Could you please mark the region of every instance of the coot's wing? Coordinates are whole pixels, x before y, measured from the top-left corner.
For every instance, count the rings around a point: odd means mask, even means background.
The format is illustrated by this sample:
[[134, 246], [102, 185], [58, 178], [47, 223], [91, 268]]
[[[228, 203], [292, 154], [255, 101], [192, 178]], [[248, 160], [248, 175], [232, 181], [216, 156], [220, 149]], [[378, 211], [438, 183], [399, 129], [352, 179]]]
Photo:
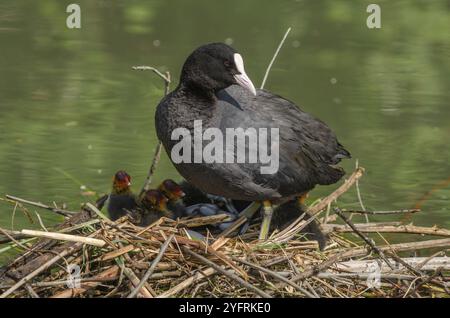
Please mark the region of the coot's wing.
[[[338, 163], [343, 158], [351, 156], [338, 141], [334, 133], [325, 123], [302, 111], [293, 103], [279, 96], [260, 89], [255, 97], [239, 86], [233, 85], [218, 94], [219, 98], [218, 109], [222, 111], [221, 129], [232, 128], [279, 128], [280, 139], [279, 143], [280, 165], [278, 173], [271, 175], [261, 175], [254, 168], [250, 168], [255, 183], [265, 185], [271, 188], [278, 188], [280, 194], [293, 192], [293, 185], [299, 184], [298, 190], [309, 190], [316, 184], [331, 184], [337, 182], [344, 174], [343, 170], [332, 166]], [[241, 165], [242, 170], [247, 168]]]

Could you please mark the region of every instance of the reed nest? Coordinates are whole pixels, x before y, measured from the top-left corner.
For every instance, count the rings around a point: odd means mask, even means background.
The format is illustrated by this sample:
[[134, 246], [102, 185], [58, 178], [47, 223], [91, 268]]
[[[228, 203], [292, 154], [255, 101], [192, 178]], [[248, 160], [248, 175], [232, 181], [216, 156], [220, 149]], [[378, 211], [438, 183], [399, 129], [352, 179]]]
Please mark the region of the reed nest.
[[[388, 211], [346, 211], [335, 207], [330, 209], [331, 202], [348, 189], [363, 172], [358, 168], [338, 189], [308, 209], [329, 237], [326, 249], [319, 251], [317, 241], [307, 241], [299, 231], [308, 221], [298, 220], [281, 232], [273, 233], [268, 242], [257, 241], [259, 224], [253, 224], [244, 236], [230, 237], [208, 231], [208, 225], [225, 221], [226, 215], [174, 220], [163, 218], [145, 228], [134, 225], [127, 216], [112, 222], [91, 203], [84, 204], [81, 212], [75, 214], [58, 208], [9, 196], [9, 200], [21, 207], [32, 205], [66, 215], [66, 221], [58, 226], [40, 231], [25, 230], [17, 231], [0, 230], [0, 242], [7, 248], [16, 248], [23, 251], [0, 269], [0, 297], [54, 297], [58, 298], [77, 297], [138, 297], [153, 298], [176, 297], [440, 297], [448, 297], [450, 260], [446, 254], [450, 245], [450, 230], [401, 224], [397, 222], [371, 223], [353, 223], [350, 216], [355, 213], [376, 214], [397, 214], [418, 212], [418, 210]], [[413, 238], [412, 242], [391, 244], [387, 240], [377, 246], [367, 233], [376, 233], [381, 237], [385, 232], [428, 235], [426, 240]], [[426, 257], [404, 257], [405, 252], [414, 252], [431, 248]], [[192, 238], [191, 229], [202, 233], [207, 239]], [[329, 209], [323, 218], [318, 216], [321, 211], [325, 211]], [[431, 235], [444, 237], [437, 239], [428, 239]]]

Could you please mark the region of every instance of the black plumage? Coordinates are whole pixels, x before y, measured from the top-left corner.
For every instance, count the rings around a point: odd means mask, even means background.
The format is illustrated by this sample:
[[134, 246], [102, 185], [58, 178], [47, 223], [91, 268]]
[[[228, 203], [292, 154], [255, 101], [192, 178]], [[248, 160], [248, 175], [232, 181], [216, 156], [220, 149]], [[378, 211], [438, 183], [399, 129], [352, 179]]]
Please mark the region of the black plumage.
[[131, 178], [129, 174], [124, 171], [118, 171], [113, 178], [113, 184], [111, 192], [105, 202], [110, 219], [114, 221], [121, 217], [126, 215], [130, 212], [135, 210], [138, 206], [136, 196], [132, 192], [130, 187], [131, 183]]
[[[343, 169], [336, 166], [343, 158], [349, 158], [350, 154], [338, 141], [333, 131], [322, 121], [303, 111], [291, 101], [265, 90], [256, 90], [244, 70], [242, 58], [233, 48], [221, 43], [213, 43], [198, 48], [187, 59], [183, 67], [179, 86], [161, 101], [157, 108], [155, 120], [157, 134], [169, 154], [178, 141], [171, 138], [172, 132], [177, 128], [184, 127], [194, 136], [194, 120], [201, 120], [203, 129], [218, 127], [225, 137], [227, 128], [260, 129], [279, 129], [279, 169], [273, 174], [262, 174], [260, 168], [265, 165], [261, 162], [255, 163], [219, 162], [205, 163], [182, 162], [174, 164], [179, 173], [189, 182], [204, 192], [226, 197], [236, 200], [253, 201], [268, 201], [282, 203], [303, 195], [318, 185], [328, 185], [337, 182], [345, 173]], [[203, 140], [203, 147], [210, 142]], [[246, 143], [246, 154], [250, 144]]]
[[[200, 48], [193, 52], [184, 65], [179, 86], [159, 103], [156, 114], [156, 128], [158, 136], [169, 154], [178, 140], [171, 140], [172, 131], [176, 128], [183, 127], [189, 129], [193, 135], [194, 120], [202, 120], [203, 128], [215, 127], [225, 132], [225, 128], [279, 128], [279, 171], [273, 174], [260, 174], [261, 163], [179, 163], [173, 164], [183, 177], [202, 191], [230, 198], [250, 201], [265, 200], [274, 200], [299, 195], [311, 190], [316, 184], [325, 185], [337, 182], [345, 173], [342, 169], [334, 166], [343, 158], [351, 156], [338, 141], [334, 133], [326, 124], [303, 111], [290, 101], [265, 90], [257, 90], [256, 96], [244, 88], [235, 84], [230, 76], [222, 75], [228, 71], [221, 65], [219, 59], [233, 56], [234, 50], [223, 44], [212, 44]], [[204, 56], [208, 56], [207, 61], [200, 59]], [[206, 74], [210, 70], [214, 75]]]

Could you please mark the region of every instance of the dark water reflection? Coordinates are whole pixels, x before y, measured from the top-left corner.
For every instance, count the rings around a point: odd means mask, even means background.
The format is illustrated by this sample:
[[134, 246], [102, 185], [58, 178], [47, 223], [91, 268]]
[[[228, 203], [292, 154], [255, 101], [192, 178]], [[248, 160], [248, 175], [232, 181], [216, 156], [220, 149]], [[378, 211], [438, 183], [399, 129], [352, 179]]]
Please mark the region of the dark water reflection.
[[[255, 83], [260, 83], [265, 69], [281, 37], [289, 25], [293, 28], [268, 80], [267, 88], [294, 101], [329, 124], [368, 173], [359, 183], [366, 208], [373, 209], [396, 209], [413, 207], [427, 191], [434, 189], [422, 205], [423, 213], [415, 218], [417, 223], [449, 225], [450, 186], [444, 182], [450, 178], [449, 160], [450, 156], [450, 57], [450, 5], [448, 1], [378, 1], [382, 8], [382, 30], [370, 30], [365, 26], [367, 1], [166, 1], [78, 1], [82, 9], [82, 30], [70, 30], [65, 27], [67, 1], [2, 0], [0, 8], [0, 194], [13, 194], [34, 200], [64, 202], [73, 210], [87, 199], [81, 195], [80, 183], [100, 192], [108, 192], [112, 174], [119, 169], [127, 169], [134, 177], [135, 188], [142, 184], [156, 143], [153, 119], [155, 107], [162, 94], [163, 84], [150, 73], [131, 71], [131, 65], [147, 64], [170, 71], [176, 80], [186, 55], [201, 43], [229, 40], [244, 56], [247, 71]], [[178, 176], [165, 156], [158, 168], [155, 181]], [[0, 201], [0, 226], [10, 227], [12, 206]], [[343, 207], [358, 208], [355, 192], [351, 191], [339, 199]], [[329, 193], [334, 187], [322, 187], [312, 192], [312, 199]], [[15, 220], [16, 229], [29, 222], [19, 211]], [[42, 211], [44, 223], [60, 219]], [[344, 163], [348, 172], [353, 169], [355, 161]]]

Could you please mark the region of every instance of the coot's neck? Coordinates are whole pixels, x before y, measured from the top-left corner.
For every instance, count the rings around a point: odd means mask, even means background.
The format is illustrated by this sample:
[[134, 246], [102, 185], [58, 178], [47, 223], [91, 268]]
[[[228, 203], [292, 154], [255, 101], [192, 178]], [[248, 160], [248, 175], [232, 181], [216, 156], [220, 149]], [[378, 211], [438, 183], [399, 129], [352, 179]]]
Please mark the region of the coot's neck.
[[116, 195], [131, 195], [131, 189], [127, 187], [128, 188], [121, 188], [113, 187], [111, 193], [111, 194]]
[[206, 104], [215, 103], [217, 99], [216, 94], [216, 90], [204, 86], [192, 81], [181, 81], [176, 90], [184, 95], [189, 96], [200, 101], [202, 101]]

